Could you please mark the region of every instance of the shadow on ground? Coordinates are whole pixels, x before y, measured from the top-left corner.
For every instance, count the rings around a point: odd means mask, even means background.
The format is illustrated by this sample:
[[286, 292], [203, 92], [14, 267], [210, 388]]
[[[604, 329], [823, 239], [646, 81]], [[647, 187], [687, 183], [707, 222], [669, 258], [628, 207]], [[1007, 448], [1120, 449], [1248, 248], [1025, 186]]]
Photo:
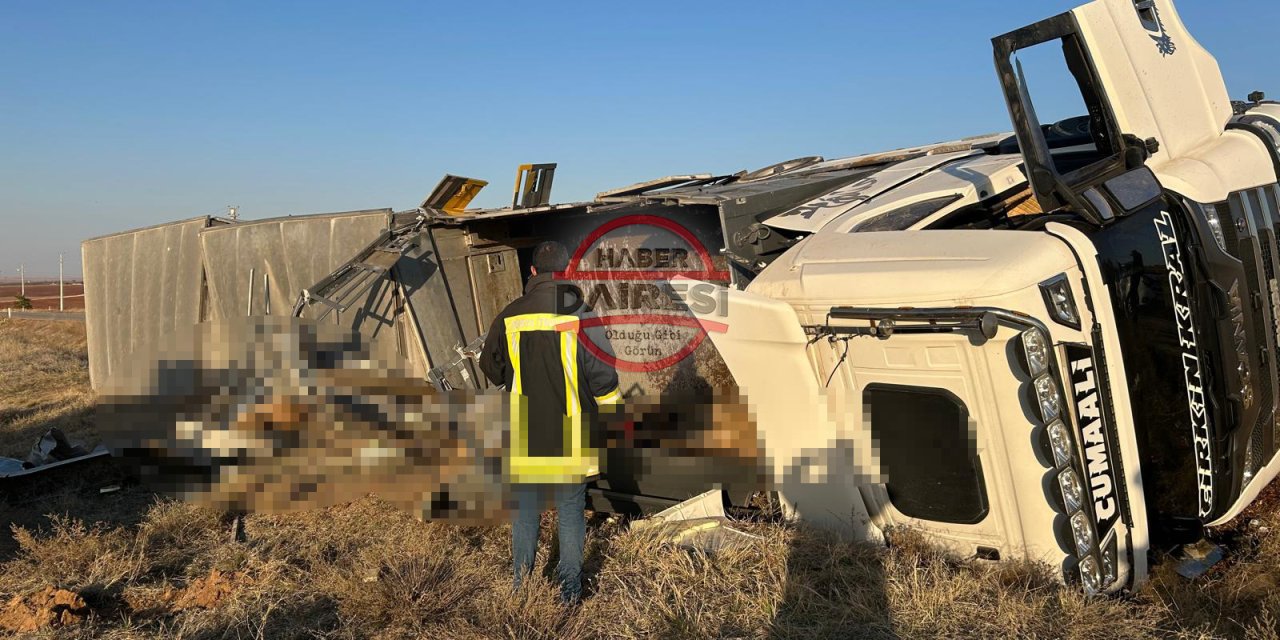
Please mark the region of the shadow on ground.
[[116, 526], [135, 527], [142, 522], [148, 510], [157, 498], [156, 493], [137, 487], [129, 487], [107, 494], [100, 494], [100, 482], [95, 478], [92, 482], [75, 478], [54, 492], [37, 492], [27, 495], [0, 495], [0, 563], [13, 559], [19, 548], [14, 536], [14, 526], [35, 531], [48, 531], [57, 519], [82, 521], [91, 526], [111, 527]]
[[883, 549], [869, 544], [853, 544], [836, 539], [829, 533], [808, 529], [797, 530], [789, 548], [786, 567], [787, 575], [781, 603], [771, 625], [769, 638], [780, 640], [808, 638], [896, 638], [886, 588], [885, 554]]

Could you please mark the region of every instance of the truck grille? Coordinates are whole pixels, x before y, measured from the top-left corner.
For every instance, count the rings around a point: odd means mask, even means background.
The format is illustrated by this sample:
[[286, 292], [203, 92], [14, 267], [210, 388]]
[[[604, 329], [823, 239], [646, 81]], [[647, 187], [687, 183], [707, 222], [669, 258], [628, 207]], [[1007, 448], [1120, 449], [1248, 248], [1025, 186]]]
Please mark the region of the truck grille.
[[[1247, 485], [1264, 465], [1268, 459], [1266, 441], [1268, 428], [1260, 421], [1253, 431], [1248, 445], [1244, 484]], [[1268, 413], [1266, 417], [1270, 417], [1274, 414]]]
[[1271, 248], [1275, 241], [1273, 233], [1269, 230], [1263, 232], [1264, 238], [1260, 245], [1265, 274], [1268, 282], [1275, 279], [1275, 266], [1273, 262], [1273, 253]]
[[1273, 363], [1280, 356], [1276, 346], [1280, 338], [1280, 326], [1274, 310], [1280, 309], [1280, 304], [1274, 284], [1277, 267], [1274, 261], [1277, 253], [1275, 232], [1277, 213], [1270, 207], [1265, 205], [1268, 201], [1260, 189], [1233, 194], [1229, 201], [1231, 221], [1222, 225], [1230, 252], [1243, 261], [1246, 290], [1241, 292], [1246, 308], [1245, 313], [1251, 316], [1254, 329], [1264, 341], [1261, 365], [1253, 373], [1254, 391], [1260, 412], [1250, 432], [1244, 470], [1246, 480], [1251, 478], [1272, 457], [1278, 427], [1274, 408]]
[[[1263, 412], [1251, 436], [1249, 447], [1249, 458], [1247, 470], [1251, 479], [1270, 459], [1274, 451], [1274, 445], [1277, 441], [1276, 437], [1278, 413], [1274, 410], [1273, 400], [1270, 396], [1270, 387], [1261, 394]], [[1280, 358], [1280, 291], [1277, 291], [1275, 258], [1276, 234], [1272, 228], [1260, 231], [1260, 245], [1266, 281], [1263, 286], [1266, 300], [1270, 303], [1272, 311], [1272, 329], [1276, 339], [1277, 348], [1273, 353], [1273, 358]], [[1262, 208], [1261, 212], [1274, 222], [1274, 218], [1268, 210]]]
[[[1280, 233], [1280, 184], [1260, 189], [1257, 193], [1263, 214], [1268, 216], [1272, 224], [1272, 237], [1274, 241]], [[1277, 324], [1277, 352], [1276, 357], [1280, 359], [1280, 285], [1276, 281], [1276, 267], [1267, 274], [1270, 282], [1269, 292], [1273, 306], [1273, 316]], [[1280, 445], [1280, 411], [1274, 413], [1271, 446], [1269, 451], [1259, 451], [1256, 455], [1259, 459], [1257, 469], [1266, 464], [1274, 453], [1275, 449]], [[1274, 259], [1280, 258], [1274, 250], [1270, 256]], [[1280, 251], [1280, 244], [1276, 248]]]

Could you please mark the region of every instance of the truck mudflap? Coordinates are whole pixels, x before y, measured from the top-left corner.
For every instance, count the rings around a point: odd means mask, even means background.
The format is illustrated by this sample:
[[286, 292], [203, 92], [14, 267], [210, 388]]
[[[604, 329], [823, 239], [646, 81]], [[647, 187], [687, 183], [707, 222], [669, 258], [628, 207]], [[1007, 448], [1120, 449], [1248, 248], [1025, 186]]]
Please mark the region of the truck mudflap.
[[727, 331], [708, 334], [732, 374], [755, 419], [761, 444], [767, 455], [772, 488], [776, 490], [788, 515], [827, 526], [858, 540], [882, 541], [882, 533], [873, 524], [857, 486], [879, 480], [878, 468], [870, 454], [872, 444], [856, 427], [855, 417], [839, 409], [817, 379], [807, 351], [809, 341], [793, 308], [788, 304], [746, 292], [730, 290], [724, 308], [698, 315], [699, 320], [727, 325]]

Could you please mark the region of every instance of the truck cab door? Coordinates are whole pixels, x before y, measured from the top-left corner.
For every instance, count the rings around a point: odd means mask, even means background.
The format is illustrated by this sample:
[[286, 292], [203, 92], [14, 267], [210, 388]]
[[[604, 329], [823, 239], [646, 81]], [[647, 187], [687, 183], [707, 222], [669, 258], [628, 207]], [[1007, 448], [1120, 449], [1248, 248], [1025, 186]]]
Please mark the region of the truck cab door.
[[[1135, 25], [1141, 22], [1134, 0], [1102, 0], [993, 39], [995, 60], [1029, 181], [1044, 212], [1071, 209], [1099, 227], [1154, 201], [1163, 191], [1153, 171], [1145, 164], [1161, 147], [1156, 137], [1142, 139], [1123, 130], [1112, 101], [1114, 83], [1108, 83], [1099, 72], [1094, 54], [1095, 42], [1082, 25], [1080, 13], [1087, 9], [1105, 9], [1113, 5], [1125, 5]], [[1065, 102], [1075, 105], [1078, 111], [1056, 112], [1050, 122], [1042, 122], [1036, 108], [1056, 107]], [[1032, 68], [1028, 74], [1024, 61]]]
[[[1171, 0], [1096, 0], [1074, 10], [993, 39], [995, 61], [1029, 179], [1045, 212], [1068, 207], [1101, 226], [1147, 202], [1159, 186], [1199, 203], [1221, 202], [1232, 192], [1274, 183], [1276, 178], [1267, 146], [1253, 134], [1228, 129], [1234, 110], [1217, 62], [1188, 32]], [[1051, 113], [1053, 106], [1071, 98], [1080, 108], [1072, 113]], [[1065, 74], [1044, 66], [1051, 61]]]

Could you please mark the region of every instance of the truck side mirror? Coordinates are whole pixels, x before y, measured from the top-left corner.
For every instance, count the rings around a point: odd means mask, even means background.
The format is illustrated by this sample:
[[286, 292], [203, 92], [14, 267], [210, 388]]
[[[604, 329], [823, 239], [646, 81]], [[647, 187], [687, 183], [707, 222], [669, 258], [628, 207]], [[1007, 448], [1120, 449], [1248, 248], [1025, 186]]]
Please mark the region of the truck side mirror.
[[1104, 185], [1107, 191], [1124, 212], [1133, 212], [1155, 200], [1163, 195], [1163, 189], [1155, 175], [1150, 168], [1143, 166], [1139, 168], [1108, 180]]

